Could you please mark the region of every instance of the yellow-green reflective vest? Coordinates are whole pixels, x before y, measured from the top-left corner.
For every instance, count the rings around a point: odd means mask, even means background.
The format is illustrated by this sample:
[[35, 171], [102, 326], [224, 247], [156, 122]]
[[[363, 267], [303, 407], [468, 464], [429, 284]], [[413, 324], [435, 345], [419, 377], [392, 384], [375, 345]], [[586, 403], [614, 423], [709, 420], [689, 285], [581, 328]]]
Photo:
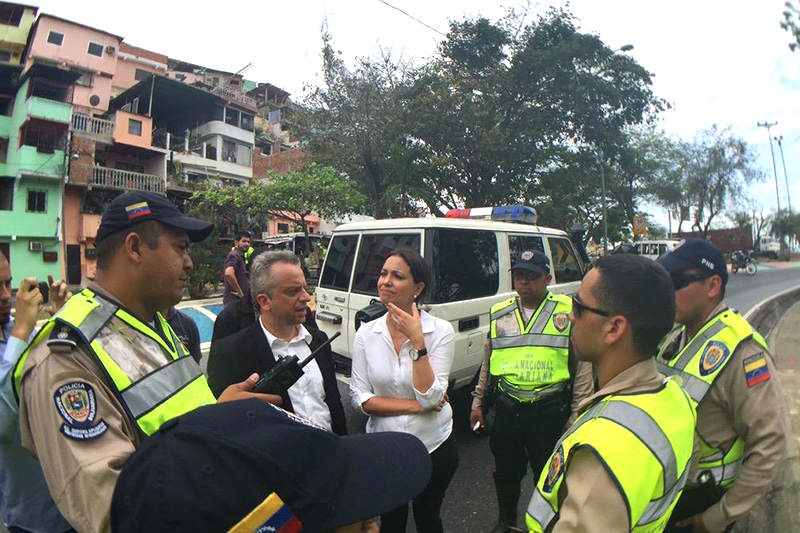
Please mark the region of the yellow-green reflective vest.
[[[215, 403], [215, 399], [200, 368], [190, 355], [160, 312], [156, 314], [160, 327], [170, 338], [167, 342], [149, 326], [143, 323], [130, 313], [88, 289], [84, 289], [69, 299], [59, 312], [43, 327], [17, 361], [14, 371], [14, 389], [18, 402], [20, 395], [20, 384], [26, 359], [32, 348], [50, 336], [56, 326], [71, 328], [106, 375], [117, 397], [127, 413], [144, 435], [152, 435], [166, 421], [205, 405]], [[95, 337], [109, 321], [114, 316], [157, 343], [168, 357], [168, 363], [134, 382], [105, 350]], [[54, 341], [74, 344], [66, 334], [60, 333]]]
[[[254, 249], [251, 245], [243, 254], [243, 260], [246, 266], [249, 266], [250, 260], [254, 252]], [[231, 248], [231, 251], [237, 250], [235, 246]]]
[[[767, 343], [759, 333], [753, 330], [749, 323], [738, 313], [727, 308], [708, 321], [676, 356], [669, 360], [665, 359], [665, 355], [672, 342], [663, 343], [657, 360], [659, 369], [663, 374], [680, 376], [684, 388], [696, 404], [700, 404], [730, 360], [731, 356], [741, 342], [751, 338], [767, 352], [768, 348]], [[714, 448], [707, 444], [702, 438], [698, 438], [700, 446], [698, 458], [697, 473], [698, 479], [704, 472], [708, 472], [713, 476], [715, 483], [725, 488], [731, 485], [735, 479], [742, 461], [744, 449], [744, 441], [740, 436], [729, 449]], [[680, 328], [676, 335], [681, 335], [684, 328]]]
[[526, 521], [529, 530], [537, 532], [549, 531], [555, 523], [559, 510], [558, 494], [571, 451], [589, 447], [604, 464], [626, 503], [629, 514], [629, 532], [659, 532], [663, 530], [685, 484], [692, 454], [696, 415], [694, 405], [675, 379], [667, 378], [658, 389], [639, 393], [608, 396], [583, 413], [569, 430], [561, 437], [543, 470], [527, 510]]
[[569, 314], [572, 308], [571, 300], [568, 296], [548, 293], [526, 325], [518, 299], [514, 297], [494, 305], [490, 312], [490, 329], [491, 353], [489, 369], [491, 375], [499, 377], [498, 384], [499, 389], [520, 401], [534, 401], [543, 390], [554, 385], [568, 382], [570, 377], [569, 366], [569, 339], [570, 327]]

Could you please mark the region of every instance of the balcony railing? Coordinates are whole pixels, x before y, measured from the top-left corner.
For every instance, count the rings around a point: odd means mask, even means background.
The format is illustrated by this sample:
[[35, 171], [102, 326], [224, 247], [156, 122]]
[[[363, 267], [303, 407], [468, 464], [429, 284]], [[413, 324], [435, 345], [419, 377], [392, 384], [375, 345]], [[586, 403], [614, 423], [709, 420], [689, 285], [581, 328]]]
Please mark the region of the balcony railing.
[[77, 113], [72, 116], [71, 126], [73, 131], [81, 132], [94, 139], [110, 141], [113, 137], [114, 129], [114, 121], [102, 119], [83, 114]]
[[92, 183], [93, 185], [123, 190], [138, 190], [159, 193], [165, 193], [165, 180], [159, 176], [123, 170], [107, 168], [100, 166], [94, 166]]
[[257, 103], [256, 99], [245, 95], [240, 92], [221, 86], [213, 88], [211, 92], [215, 94], [236, 102], [242, 104], [255, 108], [257, 108]]

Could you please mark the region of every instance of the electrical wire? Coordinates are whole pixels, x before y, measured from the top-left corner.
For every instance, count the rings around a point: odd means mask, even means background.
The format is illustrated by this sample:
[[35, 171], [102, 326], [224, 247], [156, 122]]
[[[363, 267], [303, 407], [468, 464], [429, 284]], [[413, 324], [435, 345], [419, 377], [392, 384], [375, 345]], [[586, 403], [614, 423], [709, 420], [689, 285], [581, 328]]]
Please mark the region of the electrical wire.
[[400, 12], [409, 18], [413, 20], [431, 30], [445, 37], [448, 35], [431, 26], [427, 24], [421, 20], [413, 16], [402, 9], [393, 5], [389, 3], [384, 0], [377, 0], [381, 3], [387, 6]]

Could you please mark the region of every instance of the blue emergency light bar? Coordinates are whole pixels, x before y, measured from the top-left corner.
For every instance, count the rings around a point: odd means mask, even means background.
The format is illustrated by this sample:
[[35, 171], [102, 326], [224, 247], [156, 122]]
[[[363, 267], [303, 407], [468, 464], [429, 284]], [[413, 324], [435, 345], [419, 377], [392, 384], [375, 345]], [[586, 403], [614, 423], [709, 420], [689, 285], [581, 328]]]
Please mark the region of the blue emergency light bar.
[[505, 205], [507, 206], [486, 207], [463, 209], [451, 209], [446, 213], [446, 217], [455, 218], [462, 218], [483, 219], [496, 221], [515, 222], [530, 224], [536, 224], [538, 216], [534, 208], [522, 205]]

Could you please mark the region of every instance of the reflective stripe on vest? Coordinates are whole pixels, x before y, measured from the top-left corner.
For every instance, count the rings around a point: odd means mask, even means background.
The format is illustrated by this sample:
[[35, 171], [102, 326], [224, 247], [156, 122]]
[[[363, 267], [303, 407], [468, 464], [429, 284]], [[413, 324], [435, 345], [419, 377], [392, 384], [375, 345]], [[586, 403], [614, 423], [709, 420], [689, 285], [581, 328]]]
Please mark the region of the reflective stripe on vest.
[[508, 393], [519, 401], [531, 401], [537, 397], [542, 388], [569, 380], [568, 356], [569, 340], [569, 323], [565, 319], [571, 308], [571, 300], [564, 296], [548, 293], [526, 324], [517, 298], [511, 298], [493, 306], [490, 312], [490, 345], [492, 350], [488, 372], [498, 377]]
[[[687, 479], [692, 451], [694, 426], [696, 416], [692, 402], [674, 380], [668, 380], [659, 391], [619, 396], [609, 396], [581, 415], [573, 426], [559, 440], [541, 475], [528, 507], [526, 520], [531, 531], [547, 531], [558, 512], [558, 489], [564, 478], [563, 470], [569, 463], [569, 452], [576, 446], [592, 448], [602, 459], [620, 489], [629, 509], [632, 531], [662, 531]], [[633, 450], [640, 455], [632, 459], [615, 455], [611, 450]], [[562, 471], [553, 478], [551, 461], [559, 454]], [[624, 446], [617, 440], [624, 434], [636, 439]], [[611, 421], [615, 426], [588, 427], [602, 420]], [[655, 481], [660, 478], [660, 487], [651, 486], [647, 480]], [[613, 427], [624, 429], [626, 433], [612, 431]], [[642, 490], [653, 490], [652, 495], [642, 494]], [[647, 398], [648, 393], [662, 396]], [[672, 439], [667, 434], [665, 428], [671, 431]], [[645, 469], [634, 474], [634, 469]], [[655, 409], [649, 413], [645, 408]], [[638, 439], [640, 445], [633, 446]]]
[[[669, 342], [664, 345], [657, 361], [658, 368], [663, 374], [678, 376], [684, 389], [697, 404], [701, 403], [729, 362], [740, 343], [750, 338], [768, 352], [766, 342], [741, 315], [732, 310], [725, 310], [714, 317], [691, 339], [675, 358], [669, 361], [663, 361], [663, 352], [667, 349]], [[744, 451], [744, 441], [738, 437], [727, 452], [710, 446], [700, 437], [700, 446], [696, 482], [705, 470], [710, 472], [719, 486], [726, 487], [734, 482]], [[723, 344], [728, 352], [727, 359], [706, 375], [702, 375], [701, 369], [706, 348], [711, 340]]]
[[[166, 341], [151, 328], [143, 323], [130, 313], [86, 289], [70, 299], [48, 325], [46, 329], [51, 330], [51, 324], [59, 323], [68, 326], [78, 333], [89, 352], [107, 376], [117, 397], [139, 429], [146, 435], [151, 435], [165, 422], [203, 405], [216, 403], [200, 368], [182, 344], [164, 318], [157, 312], [156, 317], [162, 330], [170, 336], [170, 342]], [[96, 336], [114, 315], [139, 333], [146, 336], [158, 344], [169, 359], [165, 364], [134, 382], [130, 378], [107, 352]], [[22, 355], [18, 364], [20, 380], [22, 366], [31, 348], [41, 340], [43, 336], [39, 336]], [[15, 385], [18, 391], [19, 381], [15, 371]], [[114, 356], [123, 357], [129, 355], [123, 353]]]

